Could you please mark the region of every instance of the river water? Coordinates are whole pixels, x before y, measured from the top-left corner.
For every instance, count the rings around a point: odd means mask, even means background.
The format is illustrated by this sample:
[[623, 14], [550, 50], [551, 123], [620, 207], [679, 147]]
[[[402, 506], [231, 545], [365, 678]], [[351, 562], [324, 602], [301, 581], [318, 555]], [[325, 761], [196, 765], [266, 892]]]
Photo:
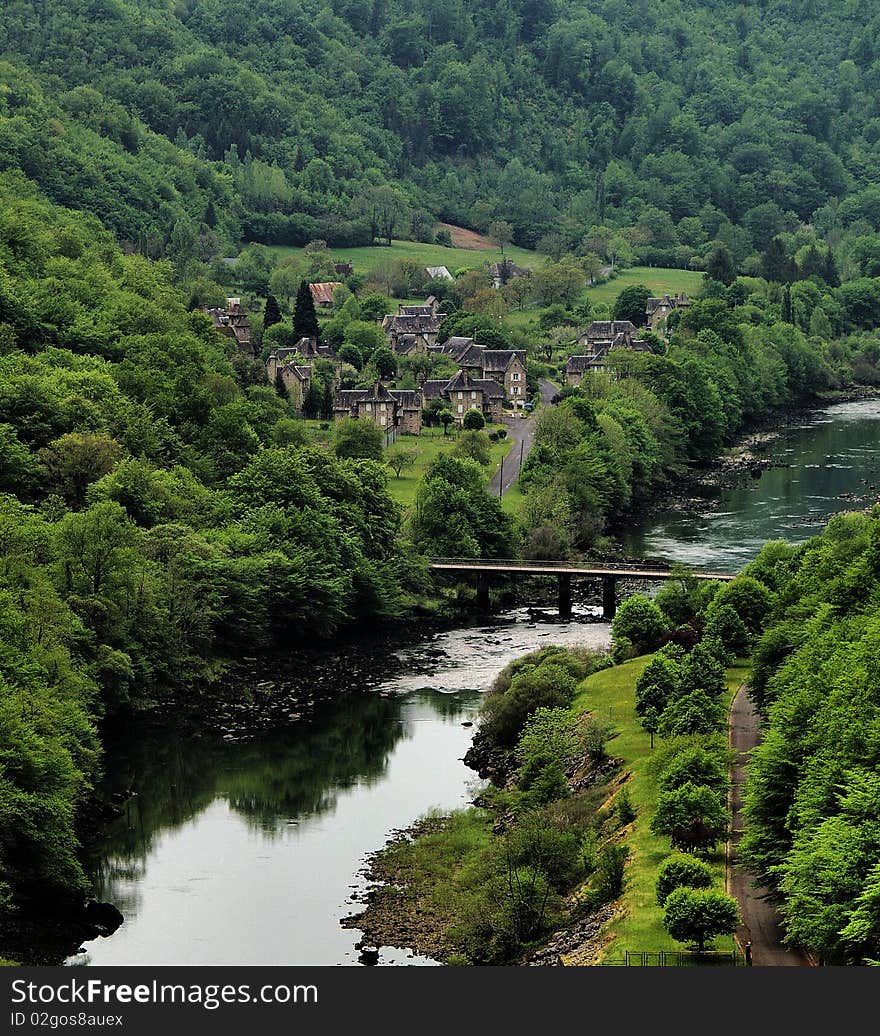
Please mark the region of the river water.
[[[112, 936], [92, 940], [68, 964], [286, 964], [357, 965], [359, 931], [341, 927], [340, 918], [359, 911], [364, 856], [382, 846], [391, 833], [431, 810], [463, 806], [480, 786], [463, 761], [480, 695], [507, 662], [545, 644], [602, 646], [608, 643], [608, 627], [583, 608], [572, 623], [535, 622], [525, 609], [498, 617], [492, 623], [431, 635], [410, 647], [353, 648], [358, 677], [340, 679], [339, 692], [300, 720], [243, 741], [136, 727], [115, 738], [106, 765], [108, 790], [130, 794], [122, 814], [94, 853], [92, 869], [97, 899], [116, 903], [126, 920]], [[626, 536], [628, 551], [639, 556], [663, 557], [721, 571], [741, 568], [768, 538], [807, 539], [832, 512], [866, 504], [878, 475], [879, 400], [832, 406], [785, 430], [769, 455], [780, 465], [722, 497], [717, 508], [695, 515], [659, 513]], [[405, 950], [381, 949], [382, 964], [431, 964]]]

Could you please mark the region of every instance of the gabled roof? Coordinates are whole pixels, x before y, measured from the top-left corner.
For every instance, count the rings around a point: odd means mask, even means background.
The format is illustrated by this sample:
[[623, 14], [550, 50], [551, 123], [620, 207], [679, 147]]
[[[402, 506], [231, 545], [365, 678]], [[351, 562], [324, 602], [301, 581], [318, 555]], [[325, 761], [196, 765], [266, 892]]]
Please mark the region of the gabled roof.
[[310, 283], [309, 286], [313, 300], [317, 304], [329, 305], [333, 303], [333, 294], [338, 287], [340, 287], [340, 282], [320, 282], [316, 283]]
[[391, 395], [398, 403], [398, 405], [405, 409], [413, 409], [421, 407], [421, 396], [419, 390], [391, 389], [389, 391]]
[[453, 281], [454, 279], [446, 266], [429, 266], [425, 268], [428, 277], [432, 280], [444, 280]]
[[380, 379], [369, 390], [363, 398], [364, 402], [392, 402], [393, 398], [389, 391]]
[[583, 373], [591, 369], [595, 364], [595, 357], [591, 355], [573, 355], [568, 358], [566, 365], [566, 372], [571, 374], [576, 373]]
[[622, 321], [593, 321], [579, 337], [579, 339], [612, 340], [615, 335], [623, 333], [631, 333], [637, 330], [634, 324], [628, 320]]
[[486, 349], [483, 355], [483, 364], [485, 370], [499, 371], [505, 371], [517, 358], [524, 366], [525, 362], [525, 350], [490, 350]]

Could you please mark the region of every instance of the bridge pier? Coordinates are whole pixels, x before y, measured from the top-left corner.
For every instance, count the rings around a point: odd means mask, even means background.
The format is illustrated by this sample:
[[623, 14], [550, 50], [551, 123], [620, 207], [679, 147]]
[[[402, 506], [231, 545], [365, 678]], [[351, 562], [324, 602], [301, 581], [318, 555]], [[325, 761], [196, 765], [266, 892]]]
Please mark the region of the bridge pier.
[[484, 612], [489, 612], [490, 606], [489, 579], [485, 573], [480, 573], [477, 578], [476, 591], [476, 602], [478, 609]]
[[560, 619], [570, 619], [572, 615], [571, 577], [569, 573], [561, 573], [558, 577], [558, 608]]
[[602, 579], [602, 595], [603, 617], [610, 622], [614, 617], [616, 613], [616, 580], [614, 576], [606, 575]]

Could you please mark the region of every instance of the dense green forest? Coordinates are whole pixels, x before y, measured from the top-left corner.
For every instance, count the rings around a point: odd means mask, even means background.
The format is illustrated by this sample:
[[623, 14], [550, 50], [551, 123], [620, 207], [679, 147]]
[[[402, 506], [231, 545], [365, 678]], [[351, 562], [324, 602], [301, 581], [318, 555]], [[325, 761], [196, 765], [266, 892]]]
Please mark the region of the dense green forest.
[[484, 230], [494, 218], [509, 221], [520, 244], [636, 257], [658, 265], [700, 265], [719, 239], [741, 264], [765, 248], [771, 237], [809, 219], [855, 265], [880, 227], [880, 111], [877, 100], [879, 17], [869, 0], [748, 3], [598, 0], [587, 7], [572, 0], [175, 0], [7, 0], [0, 15], [5, 64], [0, 65], [0, 169], [21, 169], [55, 200], [92, 211], [123, 238], [156, 255], [191, 247], [203, 255], [235, 248], [240, 239], [304, 244], [317, 237], [336, 245], [368, 243], [381, 213], [391, 212], [398, 236], [430, 238], [437, 218]]
[[880, 958], [880, 745], [880, 699], [878, 695], [878, 639], [880, 516], [856, 513], [834, 517], [822, 535], [795, 549], [781, 541], [768, 544], [748, 570], [774, 590], [773, 609], [755, 656], [753, 689], [766, 713], [765, 736], [750, 765], [746, 806], [747, 824], [743, 848], [756, 873], [780, 894], [787, 939], [812, 950], [827, 964], [875, 964]]

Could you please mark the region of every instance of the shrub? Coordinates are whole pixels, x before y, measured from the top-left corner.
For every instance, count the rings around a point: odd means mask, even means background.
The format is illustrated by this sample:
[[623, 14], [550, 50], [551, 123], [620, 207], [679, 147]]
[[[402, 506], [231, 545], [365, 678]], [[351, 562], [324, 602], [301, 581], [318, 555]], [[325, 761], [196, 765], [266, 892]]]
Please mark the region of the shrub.
[[562, 666], [549, 661], [541, 665], [528, 668], [517, 673], [510, 682], [510, 686], [503, 694], [490, 696], [484, 701], [481, 731], [488, 740], [502, 747], [512, 747], [516, 742], [528, 719], [538, 708], [545, 707], [554, 708], [570, 704], [574, 697], [577, 682]]
[[636, 819], [637, 811], [631, 800], [628, 788], [625, 787], [618, 793], [615, 804], [615, 810], [619, 824], [625, 826], [631, 823]]
[[720, 588], [707, 612], [707, 620], [711, 621], [713, 613], [724, 605], [730, 605], [739, 617], [751, 635], [760, 633], [764, 620], [771, 609], [773, 597], [770, 590], [762, 583], [750, 576], [740, 576]]
[[707, 889], [678, 888], [668, 895], [663, 925], [672, 937], [687, 944], [695, 944], [699, 952], [703, 952], [707, 943], [715, 936], [733, 933], [740, 922], [739, 908], [736, 901], [724, 893]]
[[503, 440], [507, 437], [508, 433], [506, 428], [499, 428], [496, 433], [499, 440]]
[[664, 906], [670, 894], [677, 889], [682, 887], [695, 888], [709, 888], [713, 883], [713, 873], [711, 867], [703, 861], [691, 857], [683, 856], [668, 859], [661, 868], [658, 874], [656, 885], [657, 901], [660, 906]]
[[476, 409], [470, 409], [464, 415], [462, 421], [463, 428], [468, 430], [479, 431], [485, 427], [485, 419], [482, 413]]
[[381, 428], [371, 420], [363, 420], [347, 417], [336, 426], [333, 444], [334, 451], [338, 458], [382, 460], [384, 436]]
[[709, 850], [726, 835], [730, 819], [729, 813], [722, 805], [718, 795], [711, 787], [688, 782], [676, 789], [662, 792], [658, 797], [656, 810], [651, 822], [651, 829], [654, 833], [669, 835], [673, 846], [688, 852]]

